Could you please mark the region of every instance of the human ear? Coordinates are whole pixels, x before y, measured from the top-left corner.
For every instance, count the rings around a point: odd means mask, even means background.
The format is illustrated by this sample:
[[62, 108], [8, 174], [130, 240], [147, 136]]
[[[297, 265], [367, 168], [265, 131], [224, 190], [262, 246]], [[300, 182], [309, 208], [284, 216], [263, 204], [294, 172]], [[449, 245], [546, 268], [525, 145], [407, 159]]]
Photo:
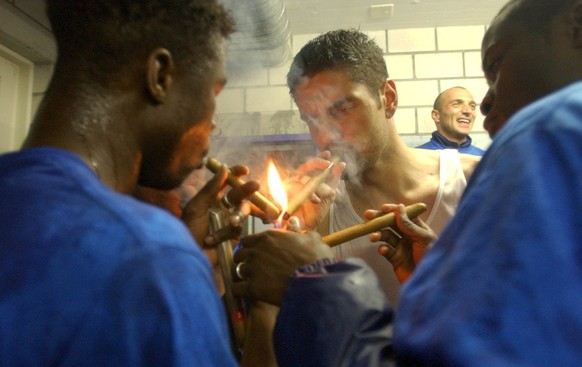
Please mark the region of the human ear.
[[577, 1], [572, 7], [569, 14], [570, 28], [572, 39], [573, 46], [578, 49], [582, 47], [582, 1]]
[[398, 96], [395, 84], [393, 80], [388, 79], [384, 82], [383, 91], [383, 96], [385, 99], [385, 105], [386, 117], [391, 118], [394, 114], [398, 105]]
[[154, 101], [158, 103], [163, 103], [166, 97], [168, 91], [172, 83], [172, 72], [174, 67], [171, 53], [167, 50], [163, 48], [157, 48], [148, 56], [146, 75], [147, 92]]
[[440, 120], [439, 110], [433, 109], [431, 113], [431, 116], [433, 120], [437, 125]]

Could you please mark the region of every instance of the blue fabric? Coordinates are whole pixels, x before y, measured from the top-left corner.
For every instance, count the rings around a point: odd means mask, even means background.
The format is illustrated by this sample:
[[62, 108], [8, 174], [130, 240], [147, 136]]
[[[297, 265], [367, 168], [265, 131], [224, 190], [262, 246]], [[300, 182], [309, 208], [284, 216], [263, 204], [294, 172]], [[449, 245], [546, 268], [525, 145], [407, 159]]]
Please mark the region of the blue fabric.
[[397, 353], [406, 363], [435, 366], [579, 366], [582, 360], [582, 226], [580, 218], [582, 211], [582, 83], [576, 83], [533, 104], [516, 114], [498, 134], [473, 174], [456, 214], [432, 249], [425, 257], [411, 279], [403, 286], [394, 328], [394, 346]]
[[306, 266], [296, 273], [290, 282], [282, 302], [273, 336], [273, 340], [279, 367], [306, 367], [313, 366], [324, 367], [393, 365], [394, 361], [390, 345], [392, 313], [374, 272], [361, 259], [351, 258], [339, 263], [334, 259]]
[[146, 366], [235, 366], [235, 362], [230, 349], [223, 306], [215, 290], [209, 263], [181, 222], [164, 211], [112, 191], [103, 185], [89, 168], [76, 156], [56, 149], [40, 148], [0, 156], [0, 365], [5, 366]]
[[433, 150], [450, 149], [457, 149], [461, 153], [482, 156], [485, 151], [477, 147], [472, 145], [472, 139], [468, 135], [466, 140], [461, 144], [451, 141], [445, 138], [442, 134], [437, 131], [434, 131], [430, 140], [427, 142], [417, 147], [417, 148]]

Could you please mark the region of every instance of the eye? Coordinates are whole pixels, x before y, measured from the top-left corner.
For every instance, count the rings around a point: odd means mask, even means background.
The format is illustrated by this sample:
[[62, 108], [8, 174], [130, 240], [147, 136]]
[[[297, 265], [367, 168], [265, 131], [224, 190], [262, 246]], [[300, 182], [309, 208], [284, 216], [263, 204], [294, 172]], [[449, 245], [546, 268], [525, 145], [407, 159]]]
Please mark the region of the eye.
[[502, 57], [497, 57], [491, 62], [486, 65], [485, 72], [485, 76], [488, 81], [492, 83], [496, 80], [498, 71], [502, 61]]
[[330, 114], [334, 117], [338, 118], [343, 116], [343, 115], [347, 114], [353, 110], [355, 106], [353, 102], [347, 101], [342, 101], [342, 102], [334, 106], [330, 109]]

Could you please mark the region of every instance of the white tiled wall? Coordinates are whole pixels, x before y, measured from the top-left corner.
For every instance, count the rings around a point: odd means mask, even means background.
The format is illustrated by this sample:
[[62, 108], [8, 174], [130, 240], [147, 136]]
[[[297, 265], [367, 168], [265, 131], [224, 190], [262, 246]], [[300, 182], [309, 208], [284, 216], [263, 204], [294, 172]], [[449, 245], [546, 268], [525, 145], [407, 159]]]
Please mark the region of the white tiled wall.
[[[397, 129], [408, 145], [414, 146], [427, 141], [435, 127], [430, 115], [434, 99], [443, 90], [456, 85], [465, 87], [471, 91], [478, 105], [487, 89], [481, 69], [480, 50], [481, 42], [486, 26], [476, 26], [402, 29], [368, 32], [384, 51], [390, 77], [395, 80], [399, 98], [399, 107], [395, 117]], [[275, 68], [249, 70], [231, 73], [229, 77], [228, 85], [218, 98], [217, 119], [222, 134], [226, 136], [248, 135], [248, 129], [242, 129], [246, 133], [238, 132], [242, 124], [229, 124], [229, 126], [220, 126], [221, 121], [237, 120], [242, 116], [247, 120], [250, 113], [259, 119], [257, 128], [251, 134], [270, 135], [277, 133], [294, 134], [304, 134], [308, 131], [296, 114], [285, 114], [281, 111], [297, 110], [289, 95], [285, 80], [290, 62]], [[490, 139], [482, 127], [483, 118], [479, 112], [472, 135], [475, 145], [485, 148], [489, 145]], [[293, 35], [293, 48], [295, 53], [317, 34]], [[281, 116], [288, 120], [281, 122]]]
[[[463, 86], [470, 90], [479, 104], [487, 89], [481, 68], [480, 45], [486, 26], [422, 28], [368, 32], [384, 51], [390, 77], [395, 80], [399, 98], [399, 107], [395, 117], [397, 129], [407, 144], [414, 146], [426, 141], [435, 127], [430, 115], [435, 97], [443, 90], [456, 85]], [[307, 128], [299, 119], [295, 105], [288, 93], [285, 80], [291, 61], [274, 68], [253, 68], [230, 72], [227, 86], [218, 97], [217, 114], [216, 118], [220, 133], [225, 136], [237, 136], [287, 134], [308, 134]], [[53, 66], [36, 66], [34, 76], [33, 114], [42, 98]], [[479, 112], [471, 135], [475, 145], [485, 148], [491, 143], [482, 126], [483, 118]], [[294, 53], [318, 34], [293, 35]]]

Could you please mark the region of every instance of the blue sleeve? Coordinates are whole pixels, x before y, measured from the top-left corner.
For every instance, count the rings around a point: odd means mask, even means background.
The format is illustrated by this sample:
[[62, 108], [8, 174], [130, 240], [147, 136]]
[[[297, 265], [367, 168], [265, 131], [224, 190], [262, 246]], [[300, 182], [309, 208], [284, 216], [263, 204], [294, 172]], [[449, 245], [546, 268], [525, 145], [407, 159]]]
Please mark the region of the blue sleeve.
[[582, 361], [580, 338], [582, 334], [582, 232], [580, 217], [582, 210], [582, 125], [582, 84], [575, 91], [567, 90], [520, 112], [501, 130], [476, 170], [454, 217], [402, 290], [394, 327], [394, 347], [400, 358], [415, 365], [449, 366], [575, 366]]
[[[70, 350], [63, 353], [67, 358], [61, 365], [130, 366], [236, 366], [231, 350], [223, 306], [215, 290], [209, 265], [203, 254], [181, 248], [164, 247], [157, 250], [144, 253], [128, 261], [116, 272], [104, 298], [95, 300], [95, 306], [71, 343]], [[94, 344], [88, 345], [87, 340], [93, 340]]]
[[276, 355], [280, 366], [321, 366], [393, 366], [391, 343], [391, 331], [392, 312], [384, 295], [379, 287], [377, 278], [373, 271], [360, 259], [348, 259], [341, 262], [331, 260], [305, 267], [295, 275], [290, 282], [283, 299], [273, 335]]

